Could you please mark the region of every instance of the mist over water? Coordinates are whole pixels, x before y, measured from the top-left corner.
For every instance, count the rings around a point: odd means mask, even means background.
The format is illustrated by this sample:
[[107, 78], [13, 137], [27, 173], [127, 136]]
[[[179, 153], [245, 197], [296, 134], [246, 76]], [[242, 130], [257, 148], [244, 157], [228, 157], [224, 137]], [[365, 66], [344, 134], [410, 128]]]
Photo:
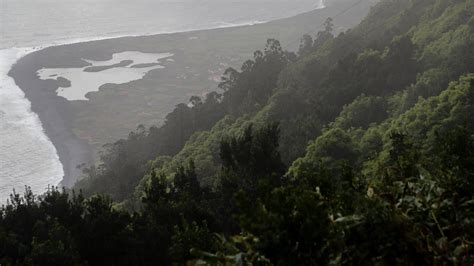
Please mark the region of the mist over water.
[[82, 0], [78, 1], [66, 0], [0, 0], [0, 33], [2, 37], [0, 44], [0, 48], [21, 47], [30, 47], [40, 45], [49, 45], [52, 41], [60, 42], [93, 37], [111, 37], [115, 36], [149, 34], [190, 30], [195, 29], [212, 28], [267, 21], [290, 16], [314, 9], [320, 6], [322, 0], [176, 0]]
[[21, 90], [7, 74], [12, 65], [22, 56], [29, 52], [33, 51], [33, 47], [43, 47], [57, 44], [119, 36], [138, 35], [221, 27], [257, 23], [295, 15], [321, 7], [322, 0], [295, 0], [287, 1], [279, 0], [253, 1], [217, 0], [185, 0], [177, 1], [153, 0], [0, 0], [0, 203], [5, 201], [14, 188], [19, 192], [23, 192], [25, 184], [31, 186], [35, 193], [44, 192], [49, 185], [58, 185], [64, 174], [54, 147], [43, 131], [40, 120], [30, 109], [30, 104]]

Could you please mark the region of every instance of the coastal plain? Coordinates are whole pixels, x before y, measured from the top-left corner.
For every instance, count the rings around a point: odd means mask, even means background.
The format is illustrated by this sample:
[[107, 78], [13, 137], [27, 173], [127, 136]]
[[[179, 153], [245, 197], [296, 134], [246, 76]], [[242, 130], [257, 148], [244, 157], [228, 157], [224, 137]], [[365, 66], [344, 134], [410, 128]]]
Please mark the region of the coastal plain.
[[[61, 185], [72, 186], [83, 171], [78, 166], [98, 161], [103, 145], [125, 137], [139, 125], [150, 126], [163, 124], [167, 114], [179, 103], [187, 103], [192, 95], [203, 96], [207, 93], [216, 90], [221, 75], [227, 67], [238, 67], [246, 60], [251, 58], [254, 51], [263, 48], [267, 39], [272, 38], [279, 39], [284, 49], [296, 50], [302, 35], [308, 33], [314, 35], [319, 31], [326, 18], [333, 17], [337, 32], [341, 32], [357, 24], [364, 15], [368, 13], [371, 4], [367, 1], [351, 8], [345, 0], [330, 2], [326, 8], [312, 11], [293, 17], [256, 25], [134, 37], [126, 37], [56, 46], [43, 49], [23, 57], [14, 65], [9, 74], [23, 91], [32, 104], [32, 110], [38, 114], [47, 135], [55, 146], [66, 174]], [[128, 66], [128, 62], [120, 61], [119, 64], [103, 68], [91, 68], [91, 61], [104, 61], [111, 60], [114, 54], [133, 51], [152, 54], [167, 53], [174, 55], [168, 59], [159, 60], [163, 68], [154, 68], [154, 64], [134, 65], [138, 68], [147, 67], [152, 68], [141, 79], [119, 84], [110, 83], [102, 84], [97, 91], [86, 93], [86, 99], [71, 101], [57, 94], [58, 88], [70, 86], [69, 82], [60, 76], [49, 79], [41, 79], [38, 72], [44, 69], [82, 68], [90, 72], [101, 71], [110, 68]], [[339, 16], [342, 10], [347, 10], [343, 16]]]

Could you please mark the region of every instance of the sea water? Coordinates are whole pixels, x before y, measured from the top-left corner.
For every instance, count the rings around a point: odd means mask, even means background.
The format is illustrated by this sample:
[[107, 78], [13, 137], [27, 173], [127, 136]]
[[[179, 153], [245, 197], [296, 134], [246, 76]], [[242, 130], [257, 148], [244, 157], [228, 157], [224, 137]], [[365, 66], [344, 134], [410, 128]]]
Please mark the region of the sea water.
[[30, 102], [24, 97], [24, 93], [15, 84], [12, 78], [8, 77], [7, 74], [12, 64], [20, 57], [33, 50], [27, 49], [20, 49], [14, 48], [6, 50], [0, 50], [0, 202], [4, 202], [7, 197], [15, 188], [18, 193], [24, 191], [24, 186], [29, 186], [37, 192], [41, 192], [45, 190], [49, 184], [56, 185], [61, 179], [64, 173], [54, 146], [42, 131], [41, 124], [36, 114], [31, 111], [30, 106]]
[[31, 104], [25, 97], [23, 92], [7, 74], [13, 64], [20, 58], [28, 53], [43, 47], [73, 42], [133, 35], [141, 35], [253, 24], [290, 16], [324, 6], [322, 0], [168, 0], [0, 0], [0, 203], [4, 203], [13, 189], [20, 193], [24, 191], [24, 186], [30, 186], [35, 193], [42, 193], [51, 185], [57, 185], [63, 177], [64, 173], [54, 146], [44, 133], [41, 122], [36, 114], [31, 111]]

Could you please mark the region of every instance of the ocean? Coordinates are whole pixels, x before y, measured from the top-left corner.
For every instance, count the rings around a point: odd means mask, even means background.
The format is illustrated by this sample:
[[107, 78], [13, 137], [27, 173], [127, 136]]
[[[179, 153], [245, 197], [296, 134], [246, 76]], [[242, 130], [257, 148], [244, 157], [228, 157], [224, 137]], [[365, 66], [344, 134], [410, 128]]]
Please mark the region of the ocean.
[[323, 0], [181, 0], [15, 0], [0, 0], [0, 203], [5, 201], [13, 190], [23, 194], [25, 186], [30, 186], [34, 193], [44, 193], [50, 185], [55, 186], [62, 180], [64, 173], [54, 146], [44, 133], [41, 122], [36, 114], [31, 111], [30, 104], [22, 91], [7, 74], [15, 62], [23, 56], [36, 50], [55, 45], [126, 36], [145, 35], [253, 24], [291, 16], [318, 8], [323, 7]]

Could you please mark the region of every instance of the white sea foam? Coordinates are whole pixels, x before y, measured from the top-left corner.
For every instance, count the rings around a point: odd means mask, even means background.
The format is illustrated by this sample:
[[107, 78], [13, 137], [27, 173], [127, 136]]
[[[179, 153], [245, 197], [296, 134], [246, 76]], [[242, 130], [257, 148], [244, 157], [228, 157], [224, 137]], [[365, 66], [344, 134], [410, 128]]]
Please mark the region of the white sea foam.
[[[268, 2], [251, 1], [251, 5], [237, 1], [226, 2], [220, 1], [202, 1], [199, 6], [192, 6], [185, 2], [145, 1], [146, 5], [140, 4], [140, 0], [134, 1], [125, 1], [112, 5], [106, 1], [74, 1], [52, 0], [46, 1], [24, 0], [2, 0], [0, 15], [0, 203], [4, 202], [13, 189], [20, 193], [25, 185], [30, 185], [35, 193], [43, 193], [49, 185], [55, 185], [60, 182], [64, 174], [56, 151], [50, 140], [45, 135], [37, 115], [31, 111], [31, 105], [22, 91], [7, 74], [13, 64], [24, 55], [44, 47], [130, 36], [139, 36], [246, 25], [256, 24], [271, 20], [290, 16], [313, 9], [325, 8], [322, 0], [315, 6], [313, 0], [277, 1], [268, 6]], [[240, 17], [234, 17], [238, 14], [248, 14]], [[10, 48], [12, 47], [36, 47], [34, 48]], [[150, 4], [158, 6], [150, 8]]]
[[13, 48], [0, 50], [0, 147], [0, 203], [4, 203], [10, 193], [15, 189], [17, 192], [22, 193], [26, 185], [30, 186], [35, 193], [41, 193], [45, 191], [48, 185], [57, 185], [63, 177], [64, 173], [55, 148], [43, 132], [42, 125], [37, 115], [31, 111], [31, 104], [25, 97], [23, 92], [7, 74], [13, 64], [22, 56], [36, 49], [25, 49]]

